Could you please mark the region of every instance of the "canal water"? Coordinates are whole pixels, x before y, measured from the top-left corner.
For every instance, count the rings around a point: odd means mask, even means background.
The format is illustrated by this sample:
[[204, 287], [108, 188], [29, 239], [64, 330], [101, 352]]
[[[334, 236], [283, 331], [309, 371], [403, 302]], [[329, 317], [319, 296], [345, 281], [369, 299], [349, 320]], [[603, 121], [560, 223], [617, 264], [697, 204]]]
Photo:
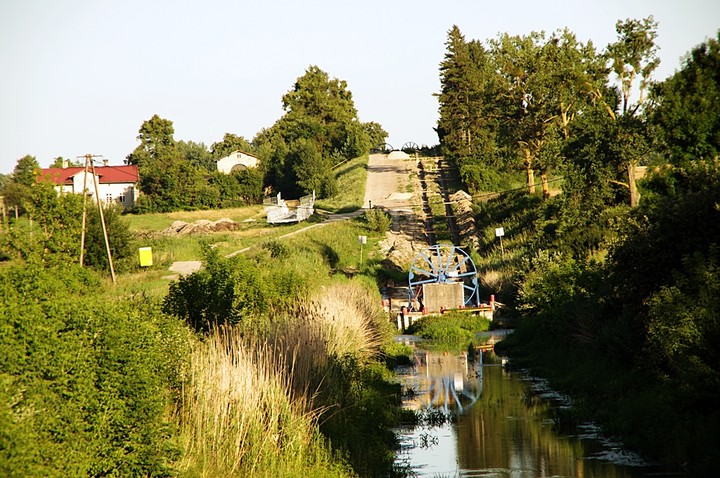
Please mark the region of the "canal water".
[[467, 358], [467, 353], [455, 353], [424, 350], [410, 338], [404, 337], [415, 349], [414, 366], [398, 369], [398, 375], [404, 390], [404, 406], [417, 411], [422, 420], [419, 426], [397, 430], [402, 444], [396, 456], [396, 466], [415, 476], [439, 478], [472, 477], [501, 477], [524, 478], [551, 477], [606, 478], [631, 478], [660, 473], [637, 455], [622, 448], [620, 444], [602, 436], [599, 429], [590, 422], [560, 429], [558, 416], [572, 405], [570, 399], [552, 391], [545, 381], [530, 377], [526, 373], [509, 371], [491, 351]]

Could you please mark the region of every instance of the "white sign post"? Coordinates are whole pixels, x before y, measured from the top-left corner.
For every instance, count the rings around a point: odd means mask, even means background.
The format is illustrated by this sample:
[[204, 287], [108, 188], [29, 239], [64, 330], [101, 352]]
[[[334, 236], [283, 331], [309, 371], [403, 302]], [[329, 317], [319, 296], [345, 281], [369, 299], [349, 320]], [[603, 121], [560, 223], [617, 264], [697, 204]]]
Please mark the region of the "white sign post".
[[501, 252], [501, 256], [504, 260], [504, 252], [502, 238], [504, 235], [504, 227], [500, 227], [495, 229], [495, 233], [496, 237], [498, 237], [500, 241]]
[[362, 267], [363, 261], [363, 247], [367, 242], [367, 236], [362, 235], [357, 237], [360, 245], [360, 264]]

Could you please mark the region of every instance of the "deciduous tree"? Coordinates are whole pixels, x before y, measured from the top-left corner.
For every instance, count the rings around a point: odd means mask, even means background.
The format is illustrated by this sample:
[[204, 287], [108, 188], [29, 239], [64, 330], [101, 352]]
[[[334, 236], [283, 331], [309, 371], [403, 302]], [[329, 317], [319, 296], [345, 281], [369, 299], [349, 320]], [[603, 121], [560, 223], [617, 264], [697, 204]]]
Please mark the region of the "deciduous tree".
[[[606, 110], [612, 119], [621, 121], [623, 134], [617, 140], [624, 143], [620, 160], [625, 167], [631, 207], [638, 206], [640, 198], [635, 179], [635, 173], [640, 157], [638, 146], [642, 141], [643, 134], [640, 128], [641, 124], [636, 117], [640, 112], [645, 100], [652, 73], [658, 66], [660, 61], [657, 55], [657, 46], [655, 42], [658, 23], [650, 16], [642, 20], [632, 19], [617, 22], [616, 29], [618, 36], [617, 40], [606, 48], [606, 57], [612, 71], [616, 76], [620, 86], [620, 112], [612, 107], [612, 102], [604, 100], [599, 94], [599, 99], [604, 102]], [[631, 98], [637, 88], [638, 100], [632, 103]]]

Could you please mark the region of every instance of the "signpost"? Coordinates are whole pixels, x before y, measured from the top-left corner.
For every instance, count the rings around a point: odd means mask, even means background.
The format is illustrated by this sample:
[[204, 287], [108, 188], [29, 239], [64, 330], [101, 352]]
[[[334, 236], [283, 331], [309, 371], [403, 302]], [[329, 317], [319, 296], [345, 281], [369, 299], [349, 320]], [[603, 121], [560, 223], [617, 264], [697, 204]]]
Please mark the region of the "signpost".
[[498, 237], [500, 241], [501, 252], [501, 256], [504, 260], [504, 252], [502, 238], [504, 235], [504, 229], [503, 227], [499, 227], [495, 229], [495, 233], [496, 237]]
[[360, 264], [362, 267], [363, 261], [363, 247], [367, 242], [367, 236], [363, 235], [358, 236], [358, 238], [360, 246]]

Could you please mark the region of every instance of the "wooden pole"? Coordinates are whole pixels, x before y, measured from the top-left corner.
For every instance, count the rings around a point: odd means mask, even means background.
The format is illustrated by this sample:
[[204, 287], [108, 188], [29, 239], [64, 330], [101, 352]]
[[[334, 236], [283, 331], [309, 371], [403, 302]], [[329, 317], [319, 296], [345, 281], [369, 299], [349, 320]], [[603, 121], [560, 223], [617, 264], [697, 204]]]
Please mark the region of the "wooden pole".
[[95, 193], [103, 232], [106, 249], [113, 283], [115, 285], [117, 284], [112, 259], [107, 231], [105, 222], [103, 209], [99, 195], [98, 183], [95, 169], [94, 164], [90, 161], [91, 170], [92, 170]]
[[82, 228], [81, 235], [80, 258], [80, 266], [83, 267], [84, 263], [84, 252], [85, 242], [86, 228], [87, 206], [87, 177], [88, 173], [89, 163], [92, 159], [92, 156], [88, 154], [89, 155], [85, 155], [85, 162], [84, 177], [82, 195], [83, 193], [83, 205]]

